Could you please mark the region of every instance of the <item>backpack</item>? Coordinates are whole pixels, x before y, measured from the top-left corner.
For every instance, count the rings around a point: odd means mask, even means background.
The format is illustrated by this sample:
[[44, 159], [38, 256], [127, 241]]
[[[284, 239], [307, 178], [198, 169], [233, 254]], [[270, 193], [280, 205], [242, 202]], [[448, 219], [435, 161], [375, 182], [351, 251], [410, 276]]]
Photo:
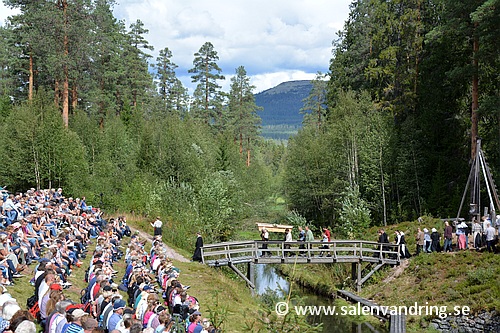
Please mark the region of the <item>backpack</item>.
[[89, 289], [88, 285], [87, 287], [81, 290], [80, 293], [80, 298], [81, 304], [85, 304], [89, 302], [90, 298], [90, 293], [88, 289]]
[[34, 305], [31, 307], [29, 307], [29, 313], [39, 322], [41, 321], [41, 317], [39, 305], [38, 301], [35, 301]]

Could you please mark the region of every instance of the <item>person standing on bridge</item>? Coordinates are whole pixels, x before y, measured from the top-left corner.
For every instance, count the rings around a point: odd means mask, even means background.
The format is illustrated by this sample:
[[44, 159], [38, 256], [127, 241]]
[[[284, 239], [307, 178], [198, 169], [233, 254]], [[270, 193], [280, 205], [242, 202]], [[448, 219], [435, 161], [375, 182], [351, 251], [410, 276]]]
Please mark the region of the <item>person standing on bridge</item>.
[[305, 239], [308, 244], [308, 248], [311, 249], [312, 247], [313, 246], [309, 243], [314, 241], [314, 236], [312, 232], [308, 226], [305, 227], [306, 233]]
[[269, 249], [268, 248], [268, 244], [267, 243], [269, 240], [269, 233], [265, 227], [264, 226], [261, 230], [261, 238], [264, 243], [262, 245], [262, 250], [263, 248], [262, 255], [262, 256], [266, 256], [271, 255], [271, 252], [265, 250]]
[[324, 226], [323, 231], [327, 238], [327, 241], [330, 242], [331, 240], [331, 234], [328, 228], [326, 226], [325, 228]]
[[157, 217], [155, 221], [151, 223], [151, 225], [154, 229], [154, 236], [162, 236], [162, 225], [163, 223], [160, 219], [160, 217]]
[[[284, 248], [285, 249], [290, 249], [291, 247], [291, 245], [285, 243], [289, 243], [293, 242], [292, 234], [291, 233], [290, 229], [286, 228], [288, 229], [285, 229], [285, 236], [284, 243], [285, 241]], [[291, 252], [287, 252], [286, 251], [285, 256], [291, 256], [295, 254]]]
[[[389, 243], [389, 239], [384, 229], [380, 229], [378, 232], [378, 243], [383, 244], [387, 244]], [[386, 258], [385, 257], [386, 253], [384, 253], [390, 249], [389, 246], [385, 245], [382, 245], [381, 247], [382, 253], [382, 257]], [[374, 255], [377, 255], [375, 252]]]
[[201, 249], [203, 246], [203, 239], [200, 232], [197, 232], [197, 237], [195, 245], [195, 250], [191, 260], [195, 261], [202, 262], [202, 256]]

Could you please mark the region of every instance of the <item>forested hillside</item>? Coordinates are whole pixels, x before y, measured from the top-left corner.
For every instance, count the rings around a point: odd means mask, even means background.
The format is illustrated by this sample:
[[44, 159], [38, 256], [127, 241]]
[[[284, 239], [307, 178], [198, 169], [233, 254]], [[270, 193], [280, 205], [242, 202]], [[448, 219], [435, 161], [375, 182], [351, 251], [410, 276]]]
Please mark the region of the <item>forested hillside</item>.
[[[312, 82], [292, 82], [254, 96], [254, 90], [243, 64], [233, 70], [228, 93], [220, 89], [225, 76], [218, 64], [219, 54], [208, 40], [193, 55], [193, 66], [189, 71], [196, 88], [191, 97], [176, 75], [176, 67], [167, 44], [154, 60], [144, 24], [139, 20], [127, 27], [112, 15], [113, 1], [91, 0], [33, 1], [3, 0], [6, 5], [19, 10], [0, 30], [0, 161], [0, 183], [13, 191], [31, 188], [63, 187], [67, 195], [86, 195], [88, 201], [108, 209], [133, 212], [147, 216], [163, 215], [176, 236], [171, 240], [186, 247], [194, 230], [207, 231], [208, 241], [228, 240], [241, 219], [268, 209], [269, 199], [283, 196], [298, 221], [331, 226], [341, 237], [353, 237], [366, 226], [414, 219], [421, 215], [452, 216], [456, 213], [468, 174], [475, 140], [480, 136], [495, 178], [500, 172], [500, 5], [499, 0], [456, 1], [452, 0], [356, 0], [339, 38], [334, 41], [329, 73], [319, 73]], [[262, 139], [260, 113], [267, 123], [305, 125], [286, 147]], [[304, 105], [292, 119], [289, 115], [291, 105]], [[277, 111], [269, 110], [274, 103]]]
[[498, 75], [500, 68], [500, 2], [496, 0], [457, 1], [453, 0], [424, 1], [420, 0], [396, 1], [363, 0], [352, 2], [349, 18], [340, 34], [340, 39], [334, 41], [333, 56], [330, 63], [330, 78], [326, 93], [326, 122], [321, 126], [307, 126], [290, 142], [285, 175], [285, 188], [293, 207], [310, 219], [327, 223], [334, 221], [337, 231], [345, 235], [354, 235], [370, 223], [389, 223], [399, 220], [412, 220], [424, 214], [444, 217], [456, 215], [469, 172], [469, 160], [474, 154], [476, 138], [481, 137], [488, 161], [497, 180], [500, 173], [500, 81]]
[[288, 82], [284, 82], [277, 86], [259, 93], [255, 95], [255, 103], [264, 109], [258, 114], [261, 117], [263, 126], [272, 125], [285, 125], [299, 127], [302, 125], [303, 116], [300, 112], [304, 104], [303, 100], [309, 95], [312, 86], [310, 81], [290, 81]]

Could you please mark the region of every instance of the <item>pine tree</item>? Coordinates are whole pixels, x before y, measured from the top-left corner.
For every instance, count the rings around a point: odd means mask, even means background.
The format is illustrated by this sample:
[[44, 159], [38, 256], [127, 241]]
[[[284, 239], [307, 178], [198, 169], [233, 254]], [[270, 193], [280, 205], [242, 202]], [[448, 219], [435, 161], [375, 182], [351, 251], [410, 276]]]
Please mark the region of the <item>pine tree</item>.
[[239, 140], [240, 154], [244, 153], [243, 150], [246, 140], [246, 147], [247, 155], [246, 160], [247, 166], [250, 165], [250, 143], [258, 136], [259, 125], [262, 121], [256, 112], [264, 109], [255, 105], [255, 100], [253, 91], [256, 87], [250, 84], [250, 79], [247, 75], [245, 68], [241, 66], [236, 69], [236, 75], [231, 78], [231, 87], [229, 95], [229, 109], [230, 125], [234, 132], [235, 140]]
[[216, 62], [219, 58], [211, 42], [206, 42], [194, 55], [193, 68], [188, 71], [193, 74], [191, 77], [193, 82], [198, 83], [193, 96], [194, 100], [190, 111], [193, 113], [193, 117], [203, 120], [205, 123], [214, 125], [216, 128], [221, 126], [224, 112], [223, 104], [225, 95], [221, 92], [221, 86], [217, 85], [217, 80], [225, 80], [224, 76], [219, 73], [223, 72]]
[[169, 113], [175, 111], [181, 113], [184, 111], [187, 106], [187, 89], [182, 84], [182, 83], [176, 76], [175, 70], [178, 66], [171, 61], [172, 53], [167, 47], [160, 51], [155, 64], [150, 65], [157, 70], [155, 76], [157, 80], [158, 91], [160, 96], [166, 105], [166, 109]]
[[327, 82], [323, 73], [319, 72], [316, 75], [315, 79], [311, 81], [312, 87], [310, 94], [303, 101], [304, 105], [300, 111], [304, 116], [303, 124], [306, 126], [309, 125], [314, 125], [319, 131], [322, 126], [326, 116], [326, 104]]

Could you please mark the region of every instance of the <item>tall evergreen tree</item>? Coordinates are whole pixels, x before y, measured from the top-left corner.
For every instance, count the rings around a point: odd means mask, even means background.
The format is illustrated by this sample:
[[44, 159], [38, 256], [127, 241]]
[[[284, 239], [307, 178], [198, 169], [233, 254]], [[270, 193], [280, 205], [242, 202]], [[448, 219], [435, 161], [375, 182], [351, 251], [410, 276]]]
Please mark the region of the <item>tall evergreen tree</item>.
[[245, 68], [241, 66], [236, 69], [236, 75], [231, 78], [231, 86], [229, 96], [229, 109], [230, 125], [234, 132], [235, 140], [239, 140], [240, 154], [243, 153], [244, 146], [246, 146], [247, 157], [246, 155], [247, 166], [250, 165], [250, 158], [251, 154], [250, 144], [255, 139], [258, 134], [259, 126], [261, 119], [256, 112], [264, 109], [255, 105], [255, 99], [253, 91], [256, 88], [250, 84], [250, 79], [247, 75]]
[[166, 110], [170, 112], [174, 111], [179, 112], [184, 111], [187, 105], [187, 91], [183, 86], [181, 81], [176, 76], [175, 70], [178, 66], [171, 61], [172, 53], [167, 47], [160, 51], [155, 64], [150, 65], [156, 69], [155, 77], [157, 80], [157, 85], [159, 89], [159, 94], [166, 106]]
[[300, 111], [304, 116], [303, 124], [307, 126], [308, 125], [314, 125], [319, 130], [322, 126], [326, 116], [326, 104], [327, 82], [325, 79], [325, 75], [320, 72], [318, 72], [314, 80], [311, 81], [312, 87], [310, 94], [303, 100], [304, 104]]
[[220, 74], [222, 70], [217, 64], [219, 58], [212, 43], [206, 42], [194, 55], [193, 68], [188, 71], [193, 74], [191, 77], [193, 82], [197, 83], [194, 95], [194, 100], [190, 110], [195, 118], [202, 119], [205, 123], [214, 125], [218, 129], [223, 123], [223, 119], [225, 108], [223, 107], [224, 95], [221, 91], [221, 86], [217, 84], [217, 80], [225, 80], [224, 76]]
[[132, 106], [136, 107], [139, 100], [144, 98], [145, 92], [151, 88], [153, 83], [152, 78], [148, 71], [148, 59], [152, 57], [145, 51], [154, 49], [144, 37], [144, 35], [150, 31], [144, 27], [144, 23], [138, 19], [136, 22], [130, 25], [130, 29], [128, 33], [128, 42], [123, 53], [123, 59], [127, 64], [127, 69], [125, 73], [124, 82], [122, 88], [125, 92], [130, 93], [130, 97]]

